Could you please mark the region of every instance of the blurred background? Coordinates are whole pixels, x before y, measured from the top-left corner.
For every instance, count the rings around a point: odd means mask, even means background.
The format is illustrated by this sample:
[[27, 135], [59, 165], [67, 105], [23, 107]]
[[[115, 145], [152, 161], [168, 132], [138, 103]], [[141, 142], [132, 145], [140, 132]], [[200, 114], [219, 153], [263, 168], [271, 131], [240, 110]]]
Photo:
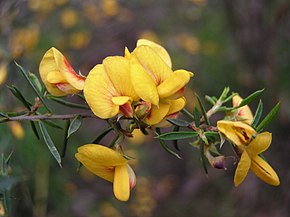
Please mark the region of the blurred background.
[[[0, 155], [7, 157], [12, 153], [8, 169], [9, 179], [0, 176], [0, 216], [9, 216], [20, 217], [24, 216], [53, 217], [69, 216], [76, 217], [145, 217], [198, 216], [202, 217], [219, 216], [287, 217], [290, 212], [290, 132], [290, 3], [286, 0], [144, 0], [138, 1], [128, 0], [53, 0], [0, 0], [0, 111], [23, 111], [23, 107], [12, 95], [6, 86], [14, 84], [33, 102], [34, 97], [29, 86], [14, 64], [14, 59], [28, 70], [38, 75], [38, 67], [44, 53], [53, 46], [60, 50], [68, 59], [75, 69], [86, 76], [91, 68], [109, 55], [123, 55], [125, 46], [133, 50], [138, 38], [145, 38], [159, 43], [165, 47], [171, 55], [174, 69], [184, 68], [195, 73], [187, 89], [188, 110], [193, 108], [194, 94], [218, 96], [226, 85], [244, 97], [258, 89], [265, 88], [262, 98], [264, 105], [264, 116], [280, 100], [281, 109], [277, 118], [266, 128], [273, 133], [273, 142], [265, 155], [279, 175], [281, 182], [279, 187], [268, 186], [251, 173], [240, 187], [234, 188], [233, 181], [235, 167], [230, 159], [227, 171], [209, 168], [209, 175], [204, 173], [199, 157], [199, 150], [195, 149], [185, 140], [179, 143], [183, 160], [176, 159], [164, 151], [150, 136], [145, 138], [140, 133], [136, 132], [135, 138], [128, 141], [124, 148], [127, 154], [136, 158], [131, 162], [137, 176], [137, 184], [128, 202], [122, 203], [114, 198], [111, 184], [93, 175], [84, 169], [77, 171], [78, 163], [74, 157], [77, 147], [87, 143], [93, 139], [106, 123], [101, 121], [85, 120], [80, 130], [70, 138], [66, 155], [61, 169], [49, 152], [44, 142], [35, 138], [28, 123], [0, 124]], [[61, 152], [63, 141], [63, 131], [49, 128], [57, 147]], [[58, 114], [65, 114], [79, 111], [69, 109], [65, 112], [59, 105], [50, 103]], [[222, 152], [232, 155], [225, 145]], [[257, 101], [250, 105], [253, 111], [257, 106]], [[10, 198], [4, 203], [3, 197]], [[106, 137], [104, 143], [111, 140]]]

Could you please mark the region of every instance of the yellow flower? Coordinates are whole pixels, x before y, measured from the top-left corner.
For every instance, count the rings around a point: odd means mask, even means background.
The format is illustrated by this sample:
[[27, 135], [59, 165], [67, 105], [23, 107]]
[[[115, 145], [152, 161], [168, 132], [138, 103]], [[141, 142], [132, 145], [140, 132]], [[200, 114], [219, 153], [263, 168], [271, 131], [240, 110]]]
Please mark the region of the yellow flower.
[[127, 163], [128, 161], [119, 153], [111, 149], [101, 145], [93, 144], [87, 144], [80, 147], [79, 146], [78, 151], [75, 155], [78, 161], [79, 161], [89, 170], [96, 175], [104, 179], [113, 183], [113, 188], [114, 194], [117, 199], [121, 201], [127, 201], [130, 196], [130, 190], [135, 186], [136, 182], [136, 178], [134, 172], [131, 167]]
[[222, 133], [230, 140], [235, 144], [238, 146], [243, 146], [241, 145], [248, 144], [251, 140], [253, 135], [257, 134], [257, 133], [253, 128], [246, 124], [242, 122], [238, 121], [232, 121], [220, 120], [222, 121], [218, 121], [217, 124], [218, 130]]
[[270, 146], [272, 137], [271, 133], [267, 132], [262, 133], [257, 135], [257, 132], [253, 128], [246, 124], [242, 122], [236, 121], [238, 122], [231, 121], [227, 121], [223, 120], [217, 122], [218, 130], [237, 146], [238, 150], [242, 152], [241, 157], [236, 170], [234, 179], [235, 187], [242, 183], [250, 169], [262, 180], [267, 183], [276, 186], [280, 184], [279, 179], [276, 173], [269, 164], [260, 157], [259, 154], [266, 150]]
[[8, 69], [7, 71], [7, 65], [9, 64], [5, 63], [0, 63], [0, 86], [6, 81]]
[[78, 92], [83, 89], [84, 85], [85, 77], [82, 76], [76, 73], [70, 64], [61, 52], [56, 49], [53, 47], [47, 51], [43, 57], [40, 63], [39, 70], [41, 78], [46, 88], [49, 93], [55, 96], [63, 96], [69, 94], [74, 94]]
[[185, 86], [193, 75], [193, 73], [185, 70], [177, 70], [173, 72], [171, 68], [171, 60], [169, 55], [165, 49], [161, 46], [153, 42], [143, 39], [137, 41], [137, 46], [131, 54], [127, 50], [124, 56], [130, 59], [131, 73], [131, 77], [132, 83], [137, 94], [143, 101], [149, 102], [158, 107], [160, 101], [167, 99], [176, 99], [181, 97], [184, 91]]
[[[241, 121], [250, 125], [253, 121], [253, 115], [251, 111], [251, 110], [248, 105], [245, 105], [237, 110], [236, 119]], [[232, 103], [234, 107], [238, 106], [242, 101], [243, 99], [238, 95], [237, 95], [232, 98]]]
[[266, 150], [270, 146], [272, 138], [272, 134], [268, 132], [264, 132], [258, 135], [257, 135], [255, 139], [247, 145], [242, 147], [242, 154], [236, 170], [234, 179], [235, 187], [242, 183], [246, 176], [250, 168], [261, 180], [271, 185], [278, 186], [280, 183], [279, 178], [276, 173], [270, 165], [258, 155]]
[[128, 117], [132, 117], [133, 111], [131, 104], [134, 101], [138, 101], [139, 99], [134, 90], [130, 77], [130, 69], [129, 60], [123, 57], [119, 56], [112, 56], [104, 59], [103, 64], [99, 64], [94, 67], [89, 73], [86, 80], [84, 90], [84, 95], [88, 104], [96, 116], [104, 119], [113, 117], [114, 116], [121, 112]]

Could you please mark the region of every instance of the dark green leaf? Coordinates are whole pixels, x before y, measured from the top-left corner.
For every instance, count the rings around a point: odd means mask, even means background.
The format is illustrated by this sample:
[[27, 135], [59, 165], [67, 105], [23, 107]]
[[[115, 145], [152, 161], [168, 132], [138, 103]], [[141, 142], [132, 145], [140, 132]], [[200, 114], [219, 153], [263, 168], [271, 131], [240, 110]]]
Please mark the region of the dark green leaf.
[[112, 130], [114, 129], [111, 127], [109, 127], [105, 129], [99, 134], [97, 136], [91, 143], [93, 144], [97, 144]]
[[16, 66], [20, 69], [20, 71], [24, 76], [36, 94], [40, 99], [43, 104], [47, 110], [47, 111], [51, 113], [52, 112], [43, 96], [39, 91], [37, 87], [36, 87], [26, 71], [26, 70], [15, 61]]
[[52, 100], [56, 102], [65, 106], [76, 108], [78, 108], [90, 110], [90, 109], [87, 105], [83, 104], [78, 104], [70, 102], [69, 102], [58, 97], [55, 97], [51, 95], [47, 96], [47, 98]]
[[[176, 150], [180, 151], [178, 144], [178, 140], [173, 140], [173, 146], [174, 146]], [[181, 128], [179, 126], [175, 126], [173, 130], [173, 132], [179, 132], [179, 128]]]
[[30, 109], [32, 105], [31, 103], [26, 100], [22, 94], [17, 88], [17, 87], [13, 85], [11, 86], [9, 86], [7, 85], [8, 88], [14, 96], [20, 100], [26, 108], [30, 111]]
[[67, 138], [68, 138], [79, 129], [82, 123], [82, 117], [79, 115], [75, 117], [71, 122], [69, 127], [68, 132]]
[[41, 94], [43, 92], [43, 88], [39, 80], [35, 74], [30, 72], [28, 72], [28, 75], [30, 79], [34, 85], [38, 90]]
[[65, 157], [66, 149], [67, 149], [68, 137], [68, 133], [70, 125], [70, 120], [66, 120], [64, 130], [64, 137], [63, 148], [61, 156], [63, 158]]
[[257, 132], [261, 132], [265, 127], [266, 126], [270, 123], [277, 114], [280, 108], [280, 102], [276, 104], [273, 108], [261, 122], [257, 127], [256, 130]]
[[260, 89], [262, 90], [258, 90], [253, 93], [244, 99], [242, 101], [239, 105], [240, 106], [236, 107], [234, 108], [239, 108], [244, 106], [247, 105], [257, 97], [261, 95], [264, 90], [265, 89]]
[[35, 136], [36, 136], [39, 141], [40, 139], [40, 137], [37, 130], [34, 122], [32, 121], [30, 121], [30, 124], [33, 132]]
[[160, 134], [154, 138], [156, 138], [162, 140], [176, 140], [192, 138], [196, 136], [197, 134], [197, 132], [193, 131], [179, 131], [177, 132], [170, 132], [162, 134]]
[[194, 116], [188, 111], [184, 108], [180, 111], [191, 120], [193, 121], [194, 120]]
[[44, 140], [48, 148], [53, 156], [60, 166], [61, 168], [61, 157], [52, 140], [46, 128], [45, 129], [45, 125], [40, 121], [39, 120], [38, 124]]
[[200, 115], [199, 111], [197, 107], [194, 107], [194, 118], [196, 127], [199, 127], [200, 123]]
[[210, 123], [206, 113], [206, 111], [203, 105], [199, 96], [197, 94], [196, 97], [199, 103], [201, 110], [203, 116], [206, 124], [209, 125], [210, 125]]
[[254, 116], [252, 124], [251, 124], [253, 128], [254, 126], [254, 129], [257, 125], [261, 117], [263, 110], [263, 104], [261, 100], [260, 100], [256, 111]]
[[169, 118], [165, 120], [167, 120], [167, 121], [176, 126], [183, 127], [189, 127], [187, 126], [191, 123], [190, 122], [180, 119], [173, 119]]
[[200, 153], [201, 157], [200, 155], [202, 163], [205, 173], [208, 174], [207, 166], [206, 162], [206, 158], [204, 152], [204, 145], [205, 145], [202, 141], [200, 144]]
[[7, 118], [8, 118], [10, 117], [6, 114], [2, 112], [0, 112], [0, 116]]

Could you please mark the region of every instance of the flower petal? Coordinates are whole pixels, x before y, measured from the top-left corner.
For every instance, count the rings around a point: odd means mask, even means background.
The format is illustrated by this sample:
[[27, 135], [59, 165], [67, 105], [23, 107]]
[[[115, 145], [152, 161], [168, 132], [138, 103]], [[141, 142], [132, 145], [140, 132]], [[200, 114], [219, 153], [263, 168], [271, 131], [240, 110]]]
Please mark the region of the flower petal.
[[113, 186], [113, 190], [116, 198], [121, 201], [126, 201], [129, 199], [130, 195], [130, 194], [129, 175], [127, 165], [123, 165], [119, 166], [116, 166], [115, 169], [114, 179]]
[[85, 77], [78, 75], [74, 70], [70, 64], [61, 52], [59, 52], [56, 48], [52, 48], [53, 55], [59, 71], [64, 76], [68, 83], [69, 83], [74, 87], [79, 90], [83, 90], [84, 87]]
[[242, 154], [239, 162], [235, 172], [234, 181], [236, 187], [241, 184], [247, 175], [249, 170], [251, 166], [251, 159], [247, 153], [247, 152], [244, 151], [243, 154]]
[[171, 73], [170, 77], [169, 77], [164, 81], [157, 87], [158, 93], [160, 98], [165, 98], [170, 96], [174, 94], [184, 87], [189, 81], [191, 76], [194, 74], [185, 70], [177, 70], [173, 73]]
[[248, 153], [251, 157], [259, 154], [265, 151], [270, 146], [272, 139], [272, 134], [268, 132], [264, 132], [262, 133], [257, 135], [255, 139], [247, 146], [247, 151]]
[[252, 159], [251, 171], [252, 170], [255, 174], [255, 175], [265, 182], [271, 185], [278, 186], [280, 183], [278, 175], [276, 173], [270, 165], [260, 157], [258, 156]]
[[152, 48], [163, 60], [171, 69], [172, 65], [171, 59], [168, 53], [165, 48], [156, 43], [153, 42], [145, 39], [139, 39], [137, 42], [137, 47], [139, 46], [146, 45]]
[[255, 134], [257, 133], [253, 128], [246, 124], [238, 121], [236, 122], [232, 121], [220, 120], [222, 121], [218, 121], [217, 124], [218, 130], [222, 133], [230, 140], [235, 144], [239, 146], [247, 144], [251, 139], [253, 134]]
[[95, 115], [103, 119], [110, 118], [118, 114], [119, 110], [119, 106], [113, 103], [112, 98], [115, 96], [119, 96], [118, 92], [115, 89], [109, 78], [106, 73], [102, 64], [98, 64], [90, 71], [85, 83], [84, 91], [84, 95], [88, 104], [92, 110]]
[[153, 125], [157, 124], [162, 121], [167, 114], [169, 110], [170, 106], [170, 104], [168, 103], [161, 103], [159, 104], [159, 108], [156, 106], [152, 106], [150, 114], [147, 116], [145, 122], [149, 125]]
[[170, 107], [168, 112], [167, 115], [170, 115], [174, 113], [178, 112], [184, 108], [186, 104], [186, 100], [185, 97], [181, 97], [181, 98], [175, 100], [171, 100], [170, 103]]
[[62, 74], [58, 72], [60, 71], [52, 71], [48, 73], [46, 78], [49, 83], [54, 84], [61, 83], [65, 83], [67, 82], [63, 75], [60, 75]]
[[135, 91], [140, 98], [147, 102], [149, 102], [155, 105], [158, 105], [159, 101], [159, 97], [155, 83], [151, 77], [139, 63], [137, 59], [133, 58], [130, 65], [131, 67], [131, 78], [134, 88]]
[[131, 81], [129, 60], [124, 57], [118, 56], [110, 56], [112, 57], [108, 57], [103, 60], [103, 64], [107, 74], [109, 77], [113, 85], [121, 97], [122, 96], [128, 96], [132, 97], [134, 101], [138, 101], [139, 99], [135, 91]]
[[68, 83], [59, 83], [55, 84], [56, 87], [63, 92], [67, 94], [75, 94], [79, 92], [79, 90], [78, 90]]
[[[253, 115], [249, 106], [247, 105], [244, 106], [238, 109], [238, 113], [237, 114], [239, 118], [240, 119], [244, 122], [248, 124], [251, 124], [253, 121]], [[238, 95], [237, 95], [232, 98], [232, 102], [234, 107], [238, 106], [242, 101], [243, 99]]]
[[127, 166], [129, 177], [129, 184], [130, 190], [134, 188], [136, 184], [136, 176], [133, 170], [128, 163]]

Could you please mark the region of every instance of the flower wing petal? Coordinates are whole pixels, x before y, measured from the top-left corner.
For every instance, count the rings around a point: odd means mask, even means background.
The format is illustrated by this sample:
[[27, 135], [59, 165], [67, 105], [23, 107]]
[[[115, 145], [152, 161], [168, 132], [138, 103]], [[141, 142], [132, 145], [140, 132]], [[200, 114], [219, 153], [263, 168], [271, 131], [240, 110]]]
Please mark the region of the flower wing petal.
[[165, 98], [170, 96], [174, 94], [184, 87], [189, 81], [191, 76], [193, 75], [192, 73], [185, 70], [177, 70], [169, 76], [167, 79], [160, 84], [157, 88], [159, 95], [160, 98]]
[[235, 172], [234, 181], [236, 187], [241, 184], [247, 175], [249, 170], [251, 166], [251, 159], [245, 150], [242, 155], [239, 162]]
[[137, 42], [137, 47], [139, 46], [146, 45], [152, 48], [163, 60], [171, 69], [172, 65], [171, 59], [168, 53], [165, 48], [156, 43], [153, 42], [145, 39], [139, 39]]
[[247, 148], [247, 152], [248, 152], [250, 156], [254, 156], [259, 154], [265, 151], [270, 146], [272, 139], [272, 134], [268, 132], [264, 132], [262, 133], [257, 135], [255, 139], [249, 144]]
[[170, 104], [168, 103], [160, 103], [158, 108], [157, 106], [152, 106], [150, 114], [146, 117], [146, 120], [145, 120], [148, 125], [153, 125], [157, 124], [163, 120], [163, 119], [167, 114], [169, 110], [170, 106]]
[[112, 99], [114, 96], [118, 96], [118, 94], [106, 73], [103, 65], [99, 64], [92, 69], [87, 77], [85, 84], [84, 91], [84, 95], [88, 104], [96, 116], [104, 119], [114, 117], [119, 111], [119, 106], [113, 103]]
[[170, 115], [180, 111], [180, 110], [184, 108], [186, 104], [186, 100], [185, 97], [180, 97], [182, 98], [179, 98], [175, 100], [171, 100], [170, 103], [170, 107], [168, 112], [167, 115]]
[[129, 175], [127, 165], [123, 165], [119, 166], [116, 166], [115, 169], [114, 179], [113, 186], [113, 190], [116, 198], [121, 201], [126, 201], [129, 199], [130, 195], [130, 194]]
[[[244, 106], [238, 109], [238, 114], [237, 114], [243, 121], [244, 122], [248, 124], [251, 124], [253, 121], [253, 115], [249, 106], [247, 105]], [[243, 99], [238, 95], [237, 95], [232, 98], [232, 102], [234, 107], [238, 106], [242, 101]]]
[[265, 182], [271, 185], [278, 186], [280, 183], [278, 175], [276, 173], [272, 167], [265, 161], [261, 158], [261, 157], [257, 156], [253, 158], [252, 157], [252, 162], [251, 169], [255, 174], [258, 177]]

